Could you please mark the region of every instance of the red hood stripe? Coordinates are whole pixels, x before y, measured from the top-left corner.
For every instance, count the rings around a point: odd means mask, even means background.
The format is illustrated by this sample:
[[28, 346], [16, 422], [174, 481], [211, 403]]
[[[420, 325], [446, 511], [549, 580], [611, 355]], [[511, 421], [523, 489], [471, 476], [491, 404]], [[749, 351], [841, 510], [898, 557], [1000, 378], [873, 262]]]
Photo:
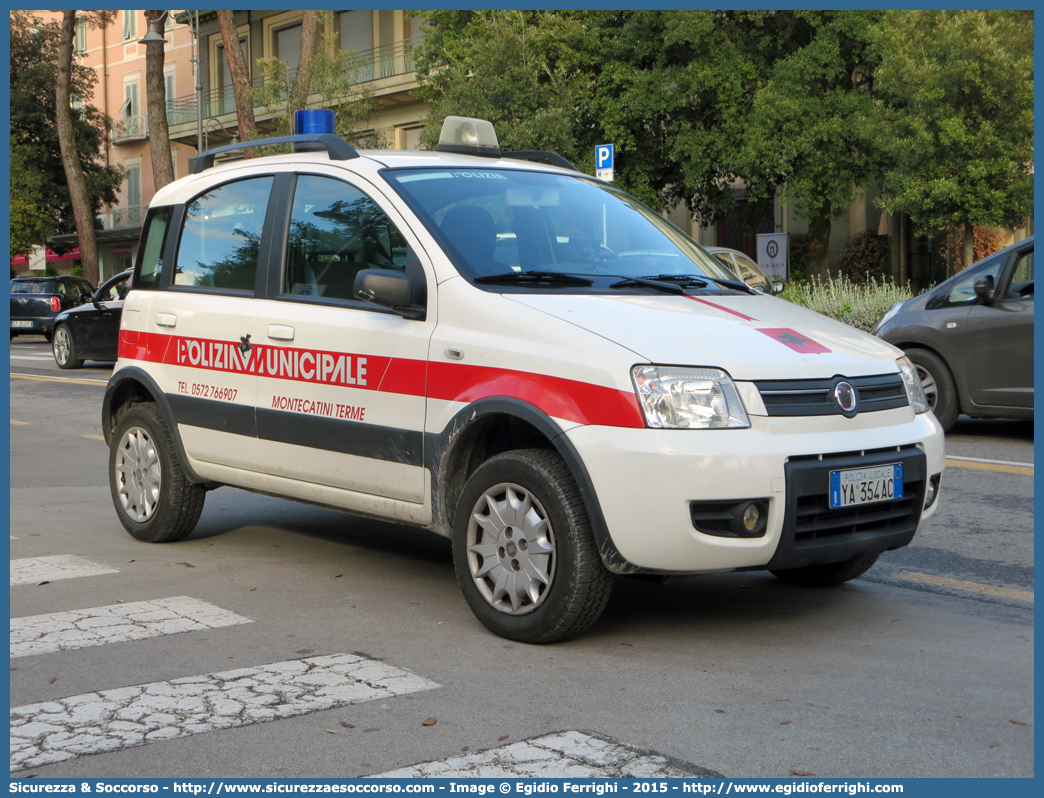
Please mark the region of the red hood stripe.
[[758, 321], [755, 318], [721, 305], [709, 301], [696, 296], [686, 295], [686, 298], [699, 303], [707, 305], [739, 317], [748, 321]]

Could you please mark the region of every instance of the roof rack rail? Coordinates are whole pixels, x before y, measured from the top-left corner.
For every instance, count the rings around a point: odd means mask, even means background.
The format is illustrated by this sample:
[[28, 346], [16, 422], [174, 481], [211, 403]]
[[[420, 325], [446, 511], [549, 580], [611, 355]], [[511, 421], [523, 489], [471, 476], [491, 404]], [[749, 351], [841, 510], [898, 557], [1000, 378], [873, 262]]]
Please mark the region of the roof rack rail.
[[360, 157], [356, 149], [338, 136], [331, 134], [304, 134], [253, 140], [220, 147], [204, 151], [197, 159], [194, 174], [198, 174], [213, 166], [216, 155], [227, 152], [268, 145], [289, 143], [300, 144], [318, 144], [327, 151], [331, 160], [349, 160]]
[[500, 156], [532, 161], [547, 160], [553, 165], [575, 171], [580, 171], [576, 166], [562, 156], [556, 153], [548, 151], [501, 151]]

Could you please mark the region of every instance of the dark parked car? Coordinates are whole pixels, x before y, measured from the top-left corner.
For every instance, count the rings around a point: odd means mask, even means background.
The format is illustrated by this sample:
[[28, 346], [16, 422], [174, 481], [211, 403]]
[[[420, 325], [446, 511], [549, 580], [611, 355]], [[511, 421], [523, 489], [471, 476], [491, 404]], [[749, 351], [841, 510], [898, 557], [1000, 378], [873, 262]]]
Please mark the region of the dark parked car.
[[944, 429], [950, 429], [960, 412], [975, 417], [1033, 418], [1033, 352], [1034, 304], [1033, 237], [1028, 238], [981, 260], [923, 295], [891, 307], [872, 332], [905, 351], [918, 370], [928, 402]]
[[114, 276], [100, 286], [91, 298], [90, 302], [56, 316], [52, 344], [52, 350], [56, 363], [63, 369], [80, 368], [85, 360], [115, 361], [117, 357], [119, 330], [124, 299], [129, 289], [132, 269]]
[[50, 342], [56, 316], [61, 312], [90, 301], [95, 289], [87, 280], [77, 277], [53, 277], [21, 277], [12, 279], [10, 284], [11, 296], [11, 339], [20, 334], [30, 334], [43, 335]]

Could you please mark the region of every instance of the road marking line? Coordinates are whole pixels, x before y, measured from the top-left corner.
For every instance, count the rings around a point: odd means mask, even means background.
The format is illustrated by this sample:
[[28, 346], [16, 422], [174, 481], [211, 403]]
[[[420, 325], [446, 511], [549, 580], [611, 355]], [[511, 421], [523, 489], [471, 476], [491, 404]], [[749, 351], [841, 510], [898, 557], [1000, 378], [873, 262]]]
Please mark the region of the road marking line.
[[979, 594], [1030, 602], [1034, 602], [1034, 592], [999, 587], [967, 581], [915, 572], [908, 572], [899, 575], [901, 579], [942, 587], [952, 588]]
[[222, 729], [251, 725], [435, 688], [442, 686], [392, 665], [351, 654], [334, 654], [89, 693], [11, 709], [11, 770], [26, 769], [91, 754], [146, 745], [150, 743]]
[[14, 559], [10, 561], [11, 586], [37, 584], [42, 581], [51, 581], [97, 575], [119, 573], [119, 570], [73, 555], [55, 555], [35, 558]]
[[210, 629], [254, 622], [250, 619], [185, 595], [167, 598], [16, 618], [10, 620], [10, 658], [83, 648], [198, 630]]
[[1017, 474], [1032, 476], [1034, 475], [1034, 470], [1032, 466], [1010, 465], [986, 461], [971, 461], [967, 459], [958, 459], [947, 456], [946, 461], [946, 467], [970, 469]]
[[1035, 467], [1033, 462], [1021, 462], [969, 457], [954, 455], [948, 455], [947, 459], [971, 462], [985, 463], [1003, 465], [1017, 466], [1031, 468]]
[[91, 439], [100, 440], [104, 441], [104, 436], [97, 434], [87, 434], [82, 436], [84, 438]]
[[560, 778], [631, 778], [708, 777], [721, 776], [689, 764], [577, 731], [568, 731], [529, 739], [478, 753], [419, 764], [374, 775], [369, 778]]
[[103, 386], [107, 384], [108, 380], [89, 380], [72, 378], [58, 377], [47, 377], [34, 375], [18, 374], [13, 373], [9, 375], [13, 379], [20, 379], [34, 381], [48, 381], [67, 382], [76, 384], [99, 385]]
[[34, 356], [10, 355], [11, 360], [43, 361], [53, 361], [53, 356], [40, 355]]
[[29, 422], [22, 421], [11, 419], [10, 423], [12, 424], [10, 425], [28, 425], [31, 423]]

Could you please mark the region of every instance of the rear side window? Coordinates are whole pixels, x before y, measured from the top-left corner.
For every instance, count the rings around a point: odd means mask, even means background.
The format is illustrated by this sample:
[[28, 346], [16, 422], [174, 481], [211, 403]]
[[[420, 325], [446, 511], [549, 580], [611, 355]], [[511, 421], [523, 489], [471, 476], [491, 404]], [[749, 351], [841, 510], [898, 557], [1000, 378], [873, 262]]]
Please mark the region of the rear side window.
[[407, 246], [402, 235], [388, 217], [372, 199], [351, 185], [335, 179], [313, 175], [300, 175], [296, 183], [287, 248], [286, 268], [282, 294], [338, 299], [353, 299], [354, 278], [362, 269], [390, 269], [405, 271]]
[[144, 226], [139, 253], [135, 283], [135, 288], [143, 290], [155, 290], [159, 288], [159, 283], [163, 268], [163, 256], [173, 211], [172, 207], [159, 207], [150, 210]]
[[253, 291], [254, 287], [265, 216], [274, 179], [268, 176], [238, 181], [215, 187], [186, 204], [183, 226], [174, 268], [173, 285], [219, 290]]

